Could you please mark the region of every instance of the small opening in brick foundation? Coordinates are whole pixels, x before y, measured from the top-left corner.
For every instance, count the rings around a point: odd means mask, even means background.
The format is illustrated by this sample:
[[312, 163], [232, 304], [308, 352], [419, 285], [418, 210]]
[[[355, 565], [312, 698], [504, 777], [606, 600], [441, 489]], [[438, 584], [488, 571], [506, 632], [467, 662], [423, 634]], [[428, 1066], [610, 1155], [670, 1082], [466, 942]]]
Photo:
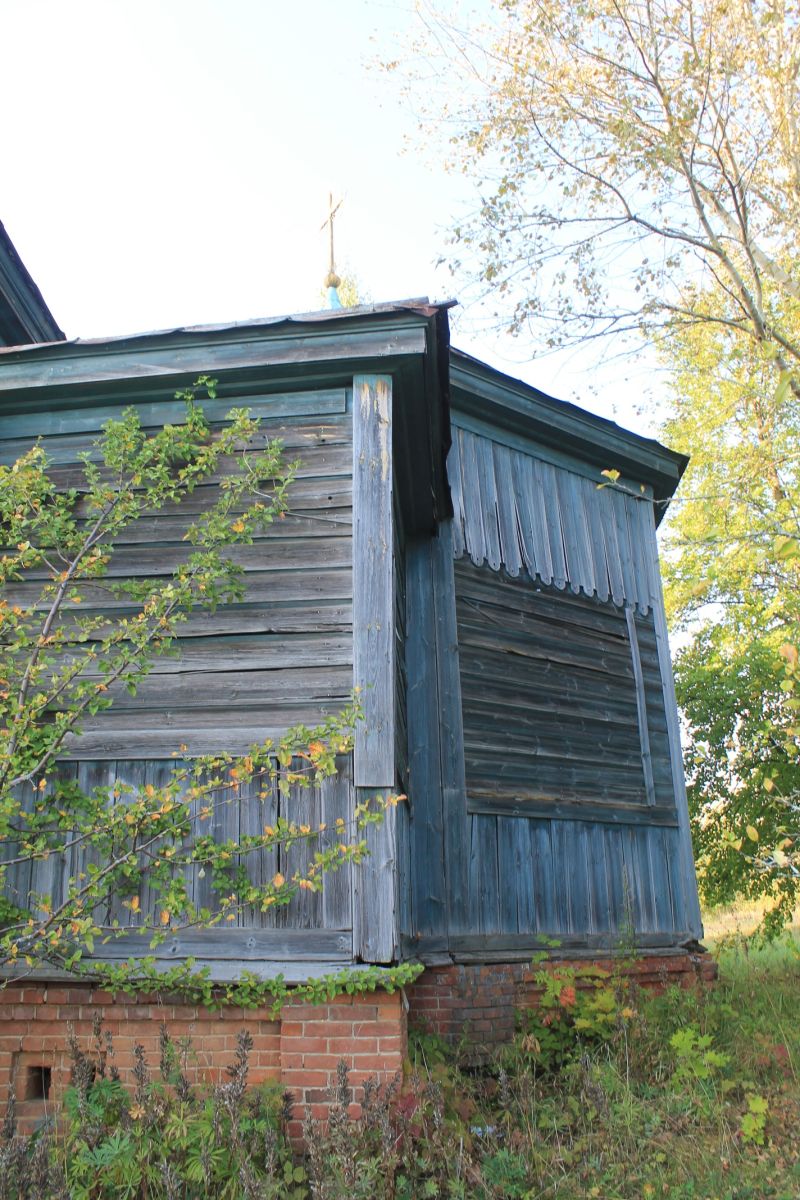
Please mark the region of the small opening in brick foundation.
[[26, 1068], [24, 1099], [29, 1100], [47, 1100], [50, 1094], [52, 1078], [52, 1070], [50, 1066], [44, 1065], [31, 1065]]

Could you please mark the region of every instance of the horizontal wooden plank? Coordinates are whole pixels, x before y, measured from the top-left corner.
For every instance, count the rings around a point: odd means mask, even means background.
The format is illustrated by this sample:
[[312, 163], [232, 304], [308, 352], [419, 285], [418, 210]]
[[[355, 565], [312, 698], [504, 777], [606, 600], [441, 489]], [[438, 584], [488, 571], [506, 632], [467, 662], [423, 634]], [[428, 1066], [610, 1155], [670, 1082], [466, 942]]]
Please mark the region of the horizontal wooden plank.
[[[442, 963], [444, 954], [454, 963], [520, 961], [528, 961], [535, 952], [546, 951], [548, 958], [556, 959], [564, 958], [597, 957], [600, 951], [604, 957], [624, 957], [630, 954], [630, 947], [621, 944], [619, 935], [612, 934], [586, 935], [566, 934], [556, 930], [532, 934], [510, 935], [498, 934], [452, 935], [448, 938], [437, 937], [403, 938], [402, 950], [405, 957], [418, 959], [424, 963]], [[696, 943], [690, 931], [636, 936], [636, 947], [649, 953], [680, 954]]]
[[[246, 600], [252, 602], [317, 600], [327, 602], [352, 598], [352, 570], [343, 568], [334, 570], [319, 571], [310, 566], [305, 569], [249, 572], [246, 578]], [[116, 611], [135, 607], [127, 597], [115, 595], [100, 583], [80, 584], [83, 607], [82, 611]], [[41, 602], [41, 586], [34, 582], [10, 585], [6, 594], [9, 604], [34, 605]], [[159, 577], [153, 577], [153, 588], [160, 586]]]
[[[352, 638], [347, 632], [334, 635], [315, 631], [302, 634], [288, 633], [279, 635], [268, 633], [237, 636], [201, 637], [176, 640], [170, 652], [152, 660], [151, 675], [186, 675], [196, 672], [208, 673], [230, 671], [250, 672], [352, 665]], [[84, 660], [84, 656], [67, 651], [61, 657], [58, 664]], [[93, 675], [88, 669], [84, 674], [87, 678]], [[186, 686], [193, 686], [188, 678]]]
[[228, 752], [235, 755], [244, 755], [252, 746], [268, 740], [276, 741], [291, 727], [302, 725], [313, 728], [328, 715], [335, 715], [344, 708], [346, 697], [311, 705], [306, 702], [275, 704], [267, 712], [262, 708], [212, 708], [188, 711], [180, 708], [161, 711], [144, 711], [134, 714], [109, 711], [100, 718], [87, 719], [80, 735], [71, 739], [64, 749], [71, 760], [148, 760], [168, 757], [185, 745], [185, 756], [192, 757], [203, 754]]
[[[151, 429], [168, 424], [183, 424], [186, 419], [185, 403], [166, 396], [159, 400], [135, 398], [123, 404], [115, 405], [85, 403], [61, 409], [54, 407], [45, 411], [32, 411], [0, 417], [0, 442], [23, 441], [41, 437], [48, 440], [66, 435], [97, 434], [105, 422], [119, 419], [126, 408], [136, 409], [142, 428]], [[267, 422], [290, 416], [325, 416], [329, 414], [343, 414], [346, 410], [346, 392], [344, 388], [336, 388], [226, 397], [213, 400], [199, 396], [197, 402], [208, 422], [223, 422], [232, 409], [247, 409], [251, 415]]]
[[[228, 635], [267, 633], [290, 634], [308, 632], [326, 633], [352, 629], [352, 610], [350, 601], [334, 600], [327, 602], [317, 597], [311, 600], [279, 600], [265, 599], [254, 603], [228, 604], [215, 612], [197, 611], [180, 624], [179, 639], [182, 644], [188, 638]], [[112, 626], [98, 628], [91, 636], [96, 639], [106, 636]]]
[[469, 813], [524, 818], [545, 818], [563, 820], [597, 822], [610, 825], [675, 826], [679, 823], [674, 806], [648, 806], [643, 789], [640, 806], [615, 803], [601, 803], [588, 801], [582, 798], [574, 800], [544, 800], [540, 798], [520, 796], [511, 798], [483, 795], [476, 789], [470, 788], [467, 797], [467, 809]]
[[[243, 974], [254, 975], [261, 980], [280, 979], [287, 984], [297, 984], [330, 976], [339, 976], [344, 972], [357, 978], [360, 973], [380, 971], [379, 967], [340, 958], [330, 960], [272, 959], [265, 961], [249, 960], [245, 963], [215, 959], [210, 961], [196, 956], [194, 960], [196, 970], [208, 968], [210, 980], [221, 983], [237, 981]], [[25, 970], [25, 981], [76, 982], [75, 974], [53, 967]], [[175, 965], [173, 959], [156, 961], [154, 968], [157, 973], [170, 971]], [[0, 979], [10, 980], [19, 978], [19, 968], [0, 968]], [[91, 963], [90, 958], [82, 963], [82, 978], [92, 982]], [[387, 976], [391, 968], [386, 968]]]
[[[329, 475], [299, 476], [289, 486], [287, 492], [288, 509], [292, 511], [352, 506], [352, 483], [349, 475]], [[167, 504], [160, 508], [144, 509], [142, 516], [167, 516], [191, 518], [205, 511], [221, 497], [220, 485], [213, 477], [209, 482], [198, 484], [194, 491], [184, 496], [179, 504]], [[80, 496], [89, 489], [80, 470], [73, 467], [54, 467], [48, 472], [60, 490], [74, 490], [80, 494], [75, 512], [78, 517], [90, 514], [88, 502]], [[264, 494], [261, 499], [268, 500], [272, 493], [270, 481], [263, 481], [260, 489]], [[232, 515], [252, 503], [249, 498], [242, 503], [229, 509]]]
[[[257, 540], [249, 545], [229, 546], [224, 552], [225, 557], [248, 573], [252, 572], [344, 568], [350, 568], [352, 557], [350, 538], [328, 537], [312, 539], [300, 538], [291, 539]], [[147, 545], [121, 546], [111, 553], [104, 578], [112, 580], [173, 575], [180, 566], [186, 565], [197, 549], [184, 542], [164, 544], [155, 547]], [[38, 567], [25, 572], [25, 578], [31, 580], [51, 578], [50, 572], [43, 568]]]
[[[255, 536], [258, 544], [269, 546], [274, 540], [301, 537], [305, 539], [333, 538], [348, 539], [352, 538], [352, 506], [344, 506], [293, 510], [260, 529]], [[164, 543], [174, 543], [182, 540], [187, 527], [187, 519], [178, 512], [168, 514], [144, 516], [120, 532], [115, 539], [116, 546], [147, 544], [152, 546]]]
[[93, 957], [99, 961], [117, 960], [150, 955], [161, 961], [167, 960], [176, 961], [190, 957], [200, 957], [207, 961], [236, 961], [241, 963], [271, 959], [347, 961], [352, 958], [352, 934], [348, 931], [275, 929], [234, 929], [226, 927], [200, 930], [184, 930], [169, 938], [159, 946], [151, 949], [149, 936], [134, 933], [126, 934], [121, 938], [113, 938], [104, 944], [96, 942]]
[[352, 666], [348, 663], [340, 666], [294, 668], [244, 671], [239, 670], [197, 671], [146, 676], [139, 684], [136, 695], [131, 696], [120, 683], [112, 685], [109, 691], [115, 713], [136, 712], [142, 709], [162, 710], [179, 706], [185, 712], [212, 707], [226, 707], [231, 708], [263, 706], [266, 714], [273, 703], [280, 705], [286, 700], [300, 696], [305, 704], [313, 704], [320, 700], [346, 699], [352, 691]]

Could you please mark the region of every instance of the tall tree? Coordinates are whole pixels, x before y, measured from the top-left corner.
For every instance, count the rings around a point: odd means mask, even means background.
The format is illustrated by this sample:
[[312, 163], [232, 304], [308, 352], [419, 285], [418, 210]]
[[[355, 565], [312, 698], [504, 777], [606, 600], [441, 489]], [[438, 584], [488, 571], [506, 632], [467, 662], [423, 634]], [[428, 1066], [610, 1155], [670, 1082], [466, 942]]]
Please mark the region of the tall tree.
[[672, 626], [691, 638], [676, 658], [676, 689], [685, 720], [688, 789], [701, 891], [708, 903], [731, 901], [738, 892], [768, 900], [768, 927], [778, 929], [790, 914], [800, 892], [800, 743], [795, 692], [797, 626], [800, 622], [800, 482], [796, 471], [800, 449], [800, 413], [772, 383], [769, 363], [720, 325], [699, 325], [675, 331], [663, 347], [671, 378], [672, 411], [663, 431], [669, 443], [690, 452], [692, 459], [678, 497], [667, 517], [663, 548], [666, 595]]
[[[747, 344], [761, 346], [773, 373], [800, 395], [798, 240], [800, 236], [799, 27], [797, 5], [780, 0], [509, 0], [494, 0], [495, 22], [479, 29], [444, 15], [434, 0], [421, 6], [425, 29], [421, 49], [432, 108], [446, 133], [451, 164], [473, 180], [480, 198], [476, 210], [453, 230], [457, 269], [477, 275], [517, 330], [529, 325], [551, 345], [628, 330], [651, 332], [665, 323], [717, 324]], [[443, 96], [429, 67], [445, 61]], [[720, 298], [719, 306], [708, 306], [708, 295]]]

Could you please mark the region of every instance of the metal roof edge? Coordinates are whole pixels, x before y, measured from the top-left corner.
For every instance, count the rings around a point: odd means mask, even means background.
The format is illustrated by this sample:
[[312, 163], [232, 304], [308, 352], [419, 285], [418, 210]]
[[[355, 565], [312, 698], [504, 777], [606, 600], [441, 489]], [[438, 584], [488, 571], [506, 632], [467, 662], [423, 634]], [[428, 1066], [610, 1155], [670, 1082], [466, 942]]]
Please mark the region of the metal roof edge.
[[6, 359], [18, 356], [57, 356], [64, 353], [94, 353], [106, 349], [110, 352], [123, 351], [138, 345], [161, 344], [171, 339], [201, 341], [206, 339], [215, 340], [220, 336], [228, 334], [250, 334], [257, 336], [259, 332], [276, 330], [282, 326], [321, 325], [369, 320], [374, 317], [389, 317], [400, 314], [429, 318], [458, 304], [454, 299], [431, 303], [426, 296], [393, 302], [384, 302], [337, 310], [315, 310], [303, 313], [190, 326], [178, 326], [129, 334], [89, 338], [76, 338], [16, 346], [0, 347], [0, 355]]
[[[484, 420], [492, 420], [521, 435], [527, 435], [605, 469], [614, 469], [653, 486], [656, 500], [670, 500], [689, 462], [687, 456], [569, 402], [555, 398], [522, 381], [505, 374], [453, 346], [451, 350], [451, 399], [453, 408], [470, 411]], [[598, 450], [604, 456], [601, 464], [597, 462]]]

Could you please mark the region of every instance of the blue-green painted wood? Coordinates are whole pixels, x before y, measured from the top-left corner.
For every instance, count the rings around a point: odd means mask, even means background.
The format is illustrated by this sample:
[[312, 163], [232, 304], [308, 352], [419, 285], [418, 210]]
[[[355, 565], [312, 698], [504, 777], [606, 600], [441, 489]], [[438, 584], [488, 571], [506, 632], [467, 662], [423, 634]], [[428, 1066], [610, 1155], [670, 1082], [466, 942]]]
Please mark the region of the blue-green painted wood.
[[[353, 380], [353, 491], [354, 513], [353, 546], [353, 669], [355, 686], [359, 689], [365, 717], [357, 729], [354, 756], [354, 780], [358, 798], [379, 802], [392, 792], [396, 784], [394, 570], [392, 427], [392, 379], [384, 375], [358, 375]], [[380, 826], [372, 825], [364, 832], [370, 854], [354, 872], [354, 944], [357, 954], [368, 962], [391, 962], [398, 946], [397, 851], [396, 809], [389, 808]]]

